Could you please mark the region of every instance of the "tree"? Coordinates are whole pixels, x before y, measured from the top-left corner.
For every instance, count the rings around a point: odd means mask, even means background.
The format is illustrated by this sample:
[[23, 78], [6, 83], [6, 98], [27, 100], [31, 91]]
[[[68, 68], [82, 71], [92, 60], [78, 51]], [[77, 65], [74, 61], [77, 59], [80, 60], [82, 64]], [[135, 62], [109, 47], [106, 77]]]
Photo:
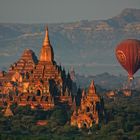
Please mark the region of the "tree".
[[67, 121], [68, 118], [67, 113], [66, 111], [60, 108], [58, 108], [54, 110], [50, 118], [50, 120], [55, 122], [59, 125], [64, 125]]

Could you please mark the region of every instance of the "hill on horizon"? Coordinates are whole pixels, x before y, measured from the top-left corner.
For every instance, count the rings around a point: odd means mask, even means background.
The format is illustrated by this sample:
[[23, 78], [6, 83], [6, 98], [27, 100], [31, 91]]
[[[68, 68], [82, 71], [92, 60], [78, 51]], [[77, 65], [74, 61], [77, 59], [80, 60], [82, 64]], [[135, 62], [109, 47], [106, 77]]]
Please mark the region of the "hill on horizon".
[[[114, 53], [114, 49], [119, 42], [125, 39], [130, 38], [140, 39], [140, 9], [132, 9], [128, 8], [123, 10], [120, 14], [116, 16], [106, 20], [95, 20], [91, 21], [85, 20], [75, 22], [67, 23], [56, 23], [48, 24], [49, 28], [50, 37], [51, 43], [53, 47], [55, 55], [55, 59], [58, 64], [62, 64], [66, 69], [70, 69], [71, 66], [73, 66], [77, 73], [82, 74], [93, 75], [108, 72], [112, 74], [124, 74], [124, 70], [120, 66], [116, 60]], [[46, 24], [29, 24], [7, 23], [0, 23], [0, 69], [7, 69], [11, 63], [12, 64], [18, 60], [22, 53], [25, 48], [29, 48], [33, 50], [38, 57], [41, 48]]]

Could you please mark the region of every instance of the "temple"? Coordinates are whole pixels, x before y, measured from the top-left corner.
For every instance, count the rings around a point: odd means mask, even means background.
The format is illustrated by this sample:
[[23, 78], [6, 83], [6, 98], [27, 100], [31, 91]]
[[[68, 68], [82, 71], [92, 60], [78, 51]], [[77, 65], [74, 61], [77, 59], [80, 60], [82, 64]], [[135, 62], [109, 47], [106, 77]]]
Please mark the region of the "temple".
[[0, 72], [0, 103], [1, 105], [17, 103], [18, 105], [23, 106], [30, 105], [32, 109], [39, 108], [46, 110], [54, 108], [54, 107], [57, 102], [64, 103], [68, 103], [71, 107], [72, 103], [72, 97], [71, 95], [75, 93], [72, 89], [73, 82], [68, 72], [68, 74], [67, 75], [64, 69], [62, 70], [61, 66], [57, 65], [54, 59], [54, 53], [49, 37], [48, 26], [46, 29], [45, 36], [40, 53], [40, 55], [39, 60], [33, 51], [29, 49], [26, 49], [19, 60], [10, 66], [8, 72], [3, 72], [5, 71]]
[[[8, 72], [4, 71], [0, 72], [0, 106], [4, 108], [5, 111], [3, 115], [7, 117], [15, 115], [10, 108], [11, 104], [16, 104], [19, 106], [29, 106], [33, 109], [37, 109], [48, 110], [54, 109], [54, 107], [58, 105], [58, 106], [62, 105], [62, 107], [68, 108], [73, 110], [70, 122], [71, 126], [77, 126], [79, 129], [84, 127], [89, 128], [94, 124], [98, 124], [101, 118], [100, 116], [103, 114], [103, 104], [100, 97], [97, 93], [94, 85], [94, 81], [92, 81], [89, 87], [87, 93], [84, 89], [81, 97], [81, 91], [77, 92], [76, 79], [73, 67], [70, 72], [66, 73], [66, 71], [59, 66], [57, 64], [54, 59], [54, 52], [52, 46], [50, 42], [48, 28], [46, 28], [45, 36], [40, 53], [39, 60], [33, 51], [29, 49], [24, 50], [23, 54], [19, 60], [10, 66]], [[45, 123], [41, 121], [38, 125], [46, 125], [46, 121]]]
[[93, 124], [99, 124], [99, 120], [101, 119], [101, 114], [103, 114], [104, 107], [101, 99], [97, 93], [96, 92], [95, 86], [94, 85], [94, 81], [92, 81], [88, 89], [87, 94], [84, 89], [82, 92], [82, 96], [81, 100], [80, 105], [77, 110], [77, 107], [76, 102], [74, 99], [73, 106], [73, 113], [71, 117], [71, 126], [76, 126], [80, 129], [85, 127], [86, 128], [90, 129], [91, 128]]

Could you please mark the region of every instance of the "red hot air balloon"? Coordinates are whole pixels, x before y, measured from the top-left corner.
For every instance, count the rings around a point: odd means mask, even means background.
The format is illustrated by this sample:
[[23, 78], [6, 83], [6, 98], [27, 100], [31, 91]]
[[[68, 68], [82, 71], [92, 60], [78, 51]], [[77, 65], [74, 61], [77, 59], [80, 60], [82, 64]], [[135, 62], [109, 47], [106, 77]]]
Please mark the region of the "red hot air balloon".
[[115, 51], [117, 59], [122, 66], [128, 73], [129, 79], [132, 80], [133, 78], [133, 76], [140, 67], [140, 41], [135, 39], [129, 39], [122, 41], [116, 48], [116, 53]]

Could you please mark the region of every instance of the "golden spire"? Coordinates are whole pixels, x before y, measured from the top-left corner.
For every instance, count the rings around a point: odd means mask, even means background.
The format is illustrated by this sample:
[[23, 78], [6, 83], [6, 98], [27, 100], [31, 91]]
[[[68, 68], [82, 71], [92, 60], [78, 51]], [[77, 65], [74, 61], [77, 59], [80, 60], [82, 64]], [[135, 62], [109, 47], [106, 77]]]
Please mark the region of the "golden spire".
[[50, 46], [50, 43], [48, 30], [48, 26], [46, 26], [46, 31], [44, 40], [43, 45], [43, 46], [47, 47]]
[[82, 93], [82, 97], [85, 97], [85, 90], [83, 89]]
[[54, 59], [54, 55], [52, 46], [51, 46], [49, 38], [48, 27], [46, 27], [46, 31], [44, 40], [40, 55], [40, 61], [49, 62], [51, 62], [52, 63]]
[[87, 93], [91, 95], [96, 93], [94, 83], [94, 81], [92, 80], [90, 85], [89, 87], [89, 91], [88, 92], [90, 93]]
[[90, 86], [90, 87], [94, 87], [94, 81], [92, 79]]

